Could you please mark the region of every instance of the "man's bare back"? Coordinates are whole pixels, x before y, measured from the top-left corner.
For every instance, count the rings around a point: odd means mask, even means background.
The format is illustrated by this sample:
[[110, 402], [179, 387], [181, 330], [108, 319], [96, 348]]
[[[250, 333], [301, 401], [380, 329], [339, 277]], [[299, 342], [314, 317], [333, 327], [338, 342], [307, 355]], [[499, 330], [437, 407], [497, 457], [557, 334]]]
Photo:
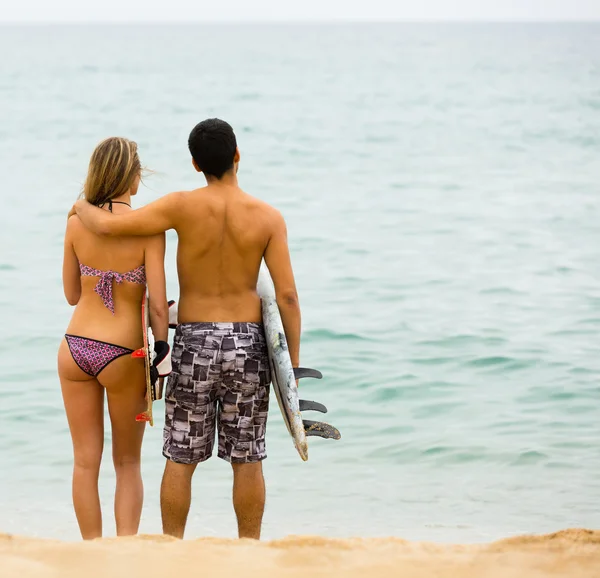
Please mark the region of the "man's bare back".
[[248, 321], [259, 322], [261, 318], [260, 302], [256, 290], [259, 268], [273, 232], [276, 228], [279, 216], [273, 208], [243, 192], [238, 186], [210, 185], [204, 188], [179, 194], [179, 222], [176, 228], [179, 236], [177, 263], [180, 289], [179, 322], [208, 321]]

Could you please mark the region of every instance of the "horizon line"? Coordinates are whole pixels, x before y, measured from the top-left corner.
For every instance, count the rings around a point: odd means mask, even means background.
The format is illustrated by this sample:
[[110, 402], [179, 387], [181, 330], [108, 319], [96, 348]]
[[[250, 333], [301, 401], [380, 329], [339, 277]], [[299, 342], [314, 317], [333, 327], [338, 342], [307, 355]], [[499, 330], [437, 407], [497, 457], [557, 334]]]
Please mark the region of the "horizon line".
[[371, 19], [357, 18], [335, 19], [308, 18], [304, 19], [261, 19], [235, 20], [231, 19], [185, 20], [50, 20], [12, 20], [0, 21], [0, 26], [41, 26], [64, 25], [95, 25], [99, 26], [114, 25], [174, 25], [181, 26], [222, 24], [231, 25], [300, 25], [319, 24], [324, 25], [337, 24], [488, 24], [600, 24], [600, 17], [596, 19], [583, 20], [575, 18], [569, 19], [501, 19], [458, 18], [446, 19], [405, 19], [401, 18], [387, 19]]

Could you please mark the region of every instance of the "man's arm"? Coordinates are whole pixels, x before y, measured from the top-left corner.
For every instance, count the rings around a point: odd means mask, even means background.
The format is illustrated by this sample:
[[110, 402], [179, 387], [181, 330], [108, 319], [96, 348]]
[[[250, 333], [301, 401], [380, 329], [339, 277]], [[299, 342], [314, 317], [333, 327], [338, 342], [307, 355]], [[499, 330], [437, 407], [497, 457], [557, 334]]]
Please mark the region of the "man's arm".
[[77, 214], [86, 227], [97, 234], [112, 236], [150, 236], [159, 234], [176, 227], [176, 218], [181, 202], [182, 193], [170, 193], [143, 207], [123, 214], [115, 215], [99, 208], [83, 200], [79, 200], [75, 205]]
[[274, 285], [277, 303], [280, 311], [293, 368], [299, 366], [301, 323], [301, 315], [298, 297], [291, 262], [288, 245], [286, 224], [282, 216], [277, 212], [273, 233], [270, 238], [264, 254], [265, 261], [271, 275]]

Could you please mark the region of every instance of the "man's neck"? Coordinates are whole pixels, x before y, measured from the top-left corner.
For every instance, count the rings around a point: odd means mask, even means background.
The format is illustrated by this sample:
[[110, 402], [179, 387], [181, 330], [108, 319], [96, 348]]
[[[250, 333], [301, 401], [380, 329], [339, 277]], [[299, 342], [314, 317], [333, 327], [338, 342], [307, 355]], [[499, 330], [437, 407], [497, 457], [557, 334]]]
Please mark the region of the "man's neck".
[[234, 171], [230, 171], [226, 173], [219, 179], [212, 177], [207, 178], [207, 184], [212, 187], [217, 187], [230, 188], [234, 187], [237, 188], [239, 187], [236, 173]]

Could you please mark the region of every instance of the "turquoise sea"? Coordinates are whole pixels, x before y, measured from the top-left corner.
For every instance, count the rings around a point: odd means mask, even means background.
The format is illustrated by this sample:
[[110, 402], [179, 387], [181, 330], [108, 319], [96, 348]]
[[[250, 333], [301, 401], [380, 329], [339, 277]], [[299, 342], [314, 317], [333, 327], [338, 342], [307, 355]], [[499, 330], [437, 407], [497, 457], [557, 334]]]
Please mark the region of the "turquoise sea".
[[[323, 381], [304, 381], [302, 394], [331, 408], [327, 419], [341, 429], [343, 441], [312, 440], [307, 464], [297, 456], [273, 399], [265, 467], [269, 490], [263, 535], [396, 536], [443, 541], [474, 542], [527, 532], [546, 532], [574, 526], [600, 528], [600, 100], [600, 25], [341, 24], [337, 25], [0, 26], [0, 169], [2, 175], [0, 253], [0, 532], [71, 539], [79, 537], [70, 501], [71, 447], [56, 371], [56, 349], [71, 315], [61, 285], [62, 244], [67, 212], [77, 196], [94, 146], [103, 137], [120, 134], [138, 141], [143, 162], [155, 171], [135, 201], [144, 204], [167, 192], [200, 185], [187, 151], [187, 134], [200, 119], [217, 115], [235, 126], [242, 155], [240, 183], [249, 192], [277, 206], [286, 216], [303, 314], [302, 362], [325, 373]], [[197, 469], [188, 536], [235, 536], [228, 465], [215, 459]], [[144, 448], [145, 506], [141, 531], [160, 532], [158, 492], [161, 470], [162, 402], [157, 404], [158, 424], [147, 431]], [[108, 534], [113, 533], [111, 496], [114, 483], [108, 442], [101, 486]], [[169, 294], [177, 299], [174, 234], [169, 236], [167, 262]]]

